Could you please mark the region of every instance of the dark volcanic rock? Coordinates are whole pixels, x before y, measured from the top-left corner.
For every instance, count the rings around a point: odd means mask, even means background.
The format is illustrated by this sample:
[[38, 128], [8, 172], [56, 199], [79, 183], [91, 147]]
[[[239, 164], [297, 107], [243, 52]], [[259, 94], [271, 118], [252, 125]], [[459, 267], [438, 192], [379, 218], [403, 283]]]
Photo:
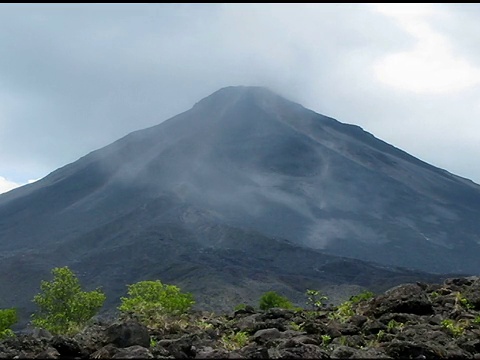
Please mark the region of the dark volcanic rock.
[[305, 344], [298, 347], [291, 347], [277, 350], [281, 358], [307, 359], [326, 359], [331, 358], [326, 351], [318, 346], [310, 344]]
[[41, 352], [37, 355], [36, 354], [35, 359], [56, 359], [60, 358], [60, 354], [56, 349], [52, 347], [48, 347], [47, 349]]
[[195, 357], [197, 359], [223, 359], [228, 358], [228, 351], [224, 349], [214, 349], [210, 346], [206, 346], [198, 350]]
[[112, 359], [147, 359], [152, 358], [154, 357], [150, 351], [144, 347], [137, 345], [136, 345], [124, 348], [121, 349], [113, 355]]
[[176, 358], [191, 358], [196, 356], [197, 346], [196, 348], [195, 344], [200, 342], [200, 338], [197, 334], [193, 333], [194, 334], [187, 334], [175, 339], [165, 339], [159, 340], [158, 345], [167, 349], [170, 354]]
[[403, 313], [419, 315], [428, 315], [433, 314], [432, 304], [429, 298], [421, 287], [416, 284], [405, 284], [394, 288], [386, 292], [385, 295], [379, 296], [368, 304], [370, 308], [366, 310], [365, 314], [370, 314], [378, 317], [384, 314], [393, 313]]
[[98, 350], [104, 347], [108, 342], [106, 334], [106, 330], [109, 325], [102, 325], [94, 324], [85, 328], [73, 337], [73, 340], [77, 342], [82, 349], [88, 353], [93, 353]]
[[330, 358], [335, 359], [390, 359], [391, 357], [381, 349], [374, 348], [364, 349], [353, 348], [348, 346], [338, 346], [330, 353]]
[[144, 347], [150, 347], [150, 336], [147, 327], [137, 322], [131, 320], [124, 322], [118, 323], [114, 323], [106, 329], [106, 336], [107, 342], [112, 343], [117, 346], [123, 348], [134, 346], [136, 345]]
[[368, 320], [363, 324], [362, 329], [362, 331], [367, 334], [376, 334], [380, 331], [382, 330], [386, 330], [387, 326], [379, 321], [375, 319], [370, 319], [372, 320]]
[[92, 353], [91, 358], [96, 359], [110, 359], [120, 350], [113, 344], [109, 344], [105, 346]]
[[88, 354], [80, 345], [74, 338], [70, 338], [63, 336], [57, 335], [52, 338], [50, 342], [52, 347], [56, 349], [62, 358], [69, 358], [84, 357]]
[[334, 349], [330, 355], [331, 359], [340, 359], [357, 358], [357, 349], [347, 346], [339, 346]]
[[476, 277], [474, 278], [470, 278], [471, 283], [470, 283], [467, 291], [465, 291], [464, 295], [468, 302], [477, 309], [480, 309], [480, 277]]
[[254, 341], [255, 341], [260, 344], [263, 344], [279, 338], [281, 337], [281, 333], [278, 329], [274, 328], [267, 328], [269, 329], [258, 330], [253, 336]]
[[412, 341], [399, 341], [393, 340], [391, 343], [382, 344], [382, 347], [386, 353], [390, 356], [394, 358], [404, 358], [408, 359], [421, 358], [438, 358], [439, 354], [437, 348], [423, 344], [416, 343]]

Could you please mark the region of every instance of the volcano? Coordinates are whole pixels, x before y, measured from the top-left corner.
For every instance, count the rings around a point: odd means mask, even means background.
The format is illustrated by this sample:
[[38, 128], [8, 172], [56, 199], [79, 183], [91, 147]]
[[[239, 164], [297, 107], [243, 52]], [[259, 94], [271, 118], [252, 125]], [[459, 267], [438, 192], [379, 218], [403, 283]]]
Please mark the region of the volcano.
[[55, 171], [39, 181], [0, 195], [0, 285], [3, 290], [0, 306], [19, 306], [25, 314], [31, 309], [31, 297], [38, 292], [40, 279], [48, 279], [51, 267], [69, 265], [89, 287], [102, 286], [106, 291], [111, 308], [126, 290], [126, 285], [140, 280], [155, 279], [177, 284], [196, 295], [198, 303], [207, 308], [230, 307], [241, 302], [253, 302], [263, 291], [276, 290], [299, 301], [306, 288], [322, 288], [334, 298], [360, 288], [382, 290], [399, 283], [418, 280], [436, 281], [447, 273], [478, 274], [480, 270], [478, 259], [480, 236], [480, 185], [428, 164], [384, 142], [357, 126], [345, 124], [307, 109], [264, 88], [238, 86], [223, 88], [195, 104], [191, 109], [153, 127], [134, 132]]

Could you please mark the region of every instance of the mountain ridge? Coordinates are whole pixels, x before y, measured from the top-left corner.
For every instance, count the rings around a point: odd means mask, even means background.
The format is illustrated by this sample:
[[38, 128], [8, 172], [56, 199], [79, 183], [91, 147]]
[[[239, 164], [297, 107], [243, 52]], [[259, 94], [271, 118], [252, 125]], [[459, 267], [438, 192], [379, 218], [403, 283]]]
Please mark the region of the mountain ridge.
[[[424, 279], [437, 282], [447, 273], [471, 274], [480, 272], [476, 255], [480, 241], [480, 186], [428, 164], [385, 142], [355, 125], [344, 124], [303, 107], [261, 87], [227, 87], [218, 91], [198, 102], [190, 109], [155, 126], [136, 131], [53, 172], [37, 182], [0, 195], [0, 255], [2, 259], [0, 286], [7, 290], [8, 302], [32, 295], [34, 285], [55, 266], [69, 265], [82, 272], [92, 286], [109, 282], [108, 293], [115, 296], [122, 293], [125, 282], [157, 277], [173, 283], [176, 279], [208, 303], [224, 290], [241, 301], [268, 289], [268, 285], [286, 291], [293, 297], [303, 295], [303, 286], [317, 287], [339, 285], [371, 286], [380, 290], [403, 282]], [[8, 269], [15, 267], [22, 282], [9, 280]], [[323, 268], [322, 276], [311, 268]], [[289, 258], [295, 251], [302, 255]], [[22, 307], [31, 306], [24, 300]]]
[[[397, 182], [398, 187], [406, 187], [422, 196], [434, 197], [449, 205], [461, 200], [463, 206], [477, 210], [480, 205], [479, 186], [475, 190], [461, 189], [453, 193], [439, 191], [462, 179], [441, 169], [432, 166], [378, 139], [358, 126], [342, 124], [335, 120], [315, 113], [285, 99], [262, 87], [229, 87], [221, 89], [197, 103], [189, 110], [155, 126], [134, 132], [103, 148], [94, 151], [74, 162], [53, 172], [43, 179], [24, 188], [27, 193], [50, 186], [67, 179], [71, 171], [74, 175], [84, 165], [84, 171], [108, 176], [95, 185], [99, 188], [112, 182], [130, 184], [137, 181], [147, 186], [152, 173], [141, 168], [163, 166], [176, 172], [173, 179], [163, 176], [162, 182], [178, 183], [190, 176], [201, 177], [204, 172], [199, 168], [205, 165], [206, 159], [216, 146], [229, 151], [229, 157], [216, 157], [216, 161], [233, 161], [240, 168], [265, 165], [250, 160], [263, 151], [261, 142], [270, 141], [271, 145], [264, 162], [282, 175], [310, 177], [314, 174], [328, 173], [330, 163], [324, 158], [337, 156], [334, 161], [345, 161], [353, 168], [360, 166], [384, 178], [383, 182]], [[195, 148], [188, 155], [196, 159], [198, 164], [190, 162], [188, 171], [183, 171], [167, 160], [159, 159], [165, 164], [154, 164], [163, 153], [188, 152], [188, 146]], [[252, 121], [244, 118], [242, 111], [250, 110], [256, 105], [263, 111], [256, 111]], [[0, 215], [4, 197], [17, 198], [22, 196], [18, 190], [0, 197]], [[263, 181], [265, 172], [263, 168], [247, 181]], [[288, 160], [284, 160], [289, 154], [284, 157], [275, 157], [278, 151], [289, 151], [295, 153]], [[432, 192], [431, 172], [442, 177], [443, 183], [434, 178], [436, 189]], [[429, 172], [421, 174], [411, 164], [420, 166]], [[235, 155], [243, 152], [249, 156], [246, 161]], [[398, 167], [399, 158], [405, 160], [402, 167]], [[225, 130], [222, 126], [222, 121], [228, 125]], [[283, 143], [279, 140], [282, 136], [287, 139]], [[236, 169], [228, 168], [229, 172], [235, 173]], [[272, 112], [261, 116], [267, 109]], [[349, 172], [342, 169], [341, 176]], [[218, 112], [217, 106], [223, 107], [222, 111]], [[242, 139], [242, 131], [247, 134]], [[226, 116], [225, 111], [233, 113]], [[358, 144], [368, 146], [359, 148]], [[343, 130], [339, 136], [338, 129]], [[193, 116], [195, 121], [188, 120]], [[328, 153], [323, 156], [319, 152]]]

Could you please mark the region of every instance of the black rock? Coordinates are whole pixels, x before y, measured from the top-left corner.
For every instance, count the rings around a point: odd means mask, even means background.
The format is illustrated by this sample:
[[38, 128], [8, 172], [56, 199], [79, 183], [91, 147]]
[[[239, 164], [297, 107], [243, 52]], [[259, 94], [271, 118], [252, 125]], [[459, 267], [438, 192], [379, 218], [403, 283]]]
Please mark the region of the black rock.
[[107, 342], [114, 344], [121, 348], [125, 348], [130, 347], [136, 345], [147, 348], [150, 346], [150, 337], [148, 329], [143, 325], [137, 322], [133, 321], [126, 321], [128, 322], [115, 323], [110, 326], [106, 329], [106, 334]]

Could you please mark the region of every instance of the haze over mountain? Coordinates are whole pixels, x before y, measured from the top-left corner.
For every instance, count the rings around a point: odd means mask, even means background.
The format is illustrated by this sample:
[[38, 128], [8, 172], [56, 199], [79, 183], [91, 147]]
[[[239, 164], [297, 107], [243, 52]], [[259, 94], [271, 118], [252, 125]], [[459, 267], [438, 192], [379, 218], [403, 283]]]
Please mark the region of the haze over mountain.
[[[112, 295], [124, 294], [125, 284], [151, 277], [177, 282], [199, 293], [203, 303], [215, 305], [215, 296], [248, 298], [245, 291], [251, 288], [254, 295], [274, 287], [296, 296], [310, 286], [349, 284], [379, 287], [417, 278], [435, 281], [437, 276], [424, 273], [479, 273], [480, 267], [477, 257], [480, 239], [480, 185], [428, 164], [380, 140], [357, 126], [344, 124], [316, 113], [260, 87], [227, 87], [218, 91], [197, 103], [193, 108], [156, 126], [135, 132], [56, 171], [39, 181], [0, 195], [0, 285], [6, 289], [5, 302], [18, 301], [36, 290], [40, 278], [45, 278], [53, 266], [70, 265], [93, 285], [103, 285]], [[395, 269], [399, 265], [413, 270]]]

